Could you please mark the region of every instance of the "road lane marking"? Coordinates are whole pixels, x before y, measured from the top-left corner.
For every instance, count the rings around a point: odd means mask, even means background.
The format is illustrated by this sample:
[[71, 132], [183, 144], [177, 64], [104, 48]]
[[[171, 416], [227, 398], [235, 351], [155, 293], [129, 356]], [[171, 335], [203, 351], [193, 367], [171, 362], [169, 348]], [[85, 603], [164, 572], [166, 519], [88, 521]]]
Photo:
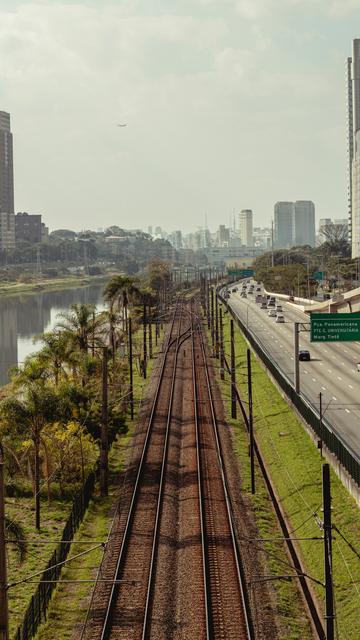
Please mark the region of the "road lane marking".
[[328, 372], [331, 373], [332, 373], [332, 370], [328, 369]]
[[348, 384], [348, 387], [351, 389], [353, 389], [353, 386], [350, 384]]
[[343, 379], [339, 376], [337, 376], [337, 379], [341, 381]]
[[316, 379], [314, 378], [311, 379], [313, 380], [311, 381], [316, 382]]
[[322, 386], [322, 388], [321, 386], [322, 390], [326, 390], [326, 387]]
[[334, 396], [331, 398], [336, 401], [338, 399]]
[[348, 413], [350, 413], [350, 410], [346, 408], [345, 407], [345, 411]]

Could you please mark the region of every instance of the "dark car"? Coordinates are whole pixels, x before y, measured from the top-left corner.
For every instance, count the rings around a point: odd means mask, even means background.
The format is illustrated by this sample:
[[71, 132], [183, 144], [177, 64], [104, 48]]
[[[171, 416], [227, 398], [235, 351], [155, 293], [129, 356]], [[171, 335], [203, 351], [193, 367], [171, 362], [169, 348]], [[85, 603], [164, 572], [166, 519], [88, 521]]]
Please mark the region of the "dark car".
[[299, 353], [299, 361], [310, 361], [310, 352], [307, 350], [300, 350]]

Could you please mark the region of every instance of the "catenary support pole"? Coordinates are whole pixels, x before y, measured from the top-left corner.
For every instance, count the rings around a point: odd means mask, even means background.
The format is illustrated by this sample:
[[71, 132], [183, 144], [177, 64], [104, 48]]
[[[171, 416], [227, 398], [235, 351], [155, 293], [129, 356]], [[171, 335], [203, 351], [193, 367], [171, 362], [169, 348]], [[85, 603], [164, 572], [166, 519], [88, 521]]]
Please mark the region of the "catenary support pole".
[[234, 323], [232, 318], [230, 324], [230, 333], [231, 355], [231, 415], [233, 419], [236, 419], [237, 414], [236, 397], [236, 383], [235, 360], [235, 354], [234, 331]]
[[252, 387], [252, 379], [251, 356], [251, 352], [249, 348], [247, 350], [247, 363], [248, 385], [248, 409], [249, 431], [250, 455], [251, 486], [251, 493], [255, 495], [255, 468], [254, 445], [253, 420], [253, 410]]
[[3, 449], [0, 442], [0, 640], [8, 640], [8, 608], [7, 585], [7, 563], [5, 537], [5, 504], [4, 481], [4, 464]]
[[129, 383], [130, 388], [129, 390], [130, 410], [131, 420], [135, 419], [134, 418], [134, 408], [133, 385], [133, 359], [132, 336], [132, 320], [130, 316], [129, 321], [128, 329], [129, 333]]
[[149, 344], [149, 358], [152, 359], [153, 357], [153, 349], [152, 330], [152, 322], [151, 311], [151, 307], [149, 304], [148, 313], [148, 324]]
[[299, 354], [299, 322], [295, 322], [294, 325], [294, 389], [297, 394], [301, 393], [300, 392], [300, 377]]
[[215, 355], [218, 360], [219, 358], [219, 306], [217, 288], [215, 290]]
[[102, 370], [102, 408], [101, 431], [101, 441], [100, 464], [100, 488], [101, 496], [108, 496], [108, 356], [107, 347], [103, 347]]
[[322, 468], [323, 498], [324, 535], [324, 562], [325, 584], [325, 618], [326, 640], [334, 640], [334, 600], [333, 587], [332, 564], [332, 535], [331, 512], [331, 499], [330, 476], [330, 469], [329, 464], [325, 463]]
[[147, 317], [146, 304], [144, 301], [143, 308], [143, 375], [146, 380], [147, 360], [147, 331], [146, 327], [147, 323]]
[[212, 286], [210, 290], [211, 302], [211, 311], [210, 309], [211, 317], [211, 331], [212, 351], [213, 355], [214, 355], [215, 347], [215, 333], [214, 312], [214, 290]]
[[224, 354], [224, 341], [223, 320], [223, 316], [222, 307], [220, 307], [220, 377], [223, 381], [225, 377], [224, 372], [225, 361]]
[[322, 398], [322, 392], [320, 392], [319, 395], [319, 433], [320, 437], [319, 444], [320, 454], [322, 458], [323, 456], [323, 419]]

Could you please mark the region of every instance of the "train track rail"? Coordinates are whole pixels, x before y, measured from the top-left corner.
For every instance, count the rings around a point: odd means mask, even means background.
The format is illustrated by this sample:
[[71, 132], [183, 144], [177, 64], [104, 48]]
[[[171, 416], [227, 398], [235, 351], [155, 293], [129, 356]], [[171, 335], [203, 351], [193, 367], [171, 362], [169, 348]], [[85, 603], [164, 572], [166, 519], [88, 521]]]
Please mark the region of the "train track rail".
[[[153, 638], [180, 639], [192, 637], [207, 640], [252, 640], [254, 636], [224, 467], [213, 395], [201, 325], [194, 305], [189, 313], [189, 305], [180, 300], [176, 304], [164, 352], [141, 452], [132, 482], [132, 491], [126, 511], [120, 515], [110, 534], [99, 582], [94, 592], [88, 616], [81, 635], [81, 640], [149, 640]], [[184, 400], [186, 420], [178, 413], [183, 388], [178, 380], [188, 371], [187, 385], [192, 401]], [[174, 570], [173, 576], [165, 575], [177, 564], [179, 553], [183, 553], [182, 570]], [[178, 519], [174, 535], [171, 522]], [[169, 556], [176, 559], [166, 568]], [[193, 621], [189, 632], [189, 619]], [[181, 538], [180, 529], [186, 533]], [[165, 621], [169, 616], [170, 624]]]

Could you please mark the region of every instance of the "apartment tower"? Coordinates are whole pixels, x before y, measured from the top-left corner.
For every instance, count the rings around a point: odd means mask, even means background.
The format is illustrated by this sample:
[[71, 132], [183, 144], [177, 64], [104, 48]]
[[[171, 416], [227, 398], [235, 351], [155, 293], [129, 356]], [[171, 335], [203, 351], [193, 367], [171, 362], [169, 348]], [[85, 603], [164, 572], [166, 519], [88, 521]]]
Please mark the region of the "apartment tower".
[[276, 248], [290, 248], [293, 243], [293, 228], [294, 206], [294, 202], [277, 202], [274, 207], [274, 244]]
[[14, 190], [13, 167], [13, 141], [10, 126], [10, 115], [4, 111], [0, 111], [0, 249], [9, 249], [15, 247], [15, 228], [14, 205]]
[[347, 88], [348, 102], [348, 156], [349, 178], [349, 191], [350, 195], [349, 202], [349, 237], [351, 241], [352, 251], [352, 258], [360, 257], [360, 38], [353, 41], [353, 56], [347, 60], [347, 76], [348, 84]]
[[240, 234], [241, 244], [248, 247], [253, 247], [253, 214], [252, 210], [244, 209], [239, 214], [239, 230]]

